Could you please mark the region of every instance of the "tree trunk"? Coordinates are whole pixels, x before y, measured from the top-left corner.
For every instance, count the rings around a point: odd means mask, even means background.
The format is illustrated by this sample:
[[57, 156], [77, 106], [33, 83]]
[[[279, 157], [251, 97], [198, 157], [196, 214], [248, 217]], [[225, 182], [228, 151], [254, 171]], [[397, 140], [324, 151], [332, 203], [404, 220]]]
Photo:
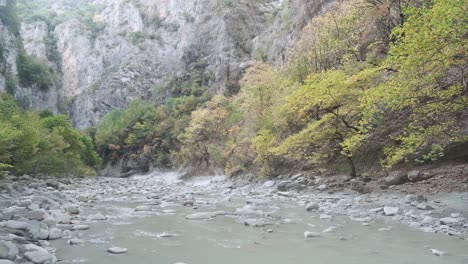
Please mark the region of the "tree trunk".
[[350, 176], [354, 178], [357, 176], [355, 164], [352, 157], [348, 156], [347, 157], [350, 167], [351, 171], [350, 174], [351, 174]]

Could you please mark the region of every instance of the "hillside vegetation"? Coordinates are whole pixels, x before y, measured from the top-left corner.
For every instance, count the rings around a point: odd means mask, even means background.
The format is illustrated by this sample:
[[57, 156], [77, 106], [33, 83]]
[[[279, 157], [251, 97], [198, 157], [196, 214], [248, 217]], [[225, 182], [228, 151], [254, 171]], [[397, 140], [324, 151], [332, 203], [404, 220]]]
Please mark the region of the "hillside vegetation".
[[239, 93], [233, 96], [216, 95], [204, 104], [206, 98], [193, 96], [174, 99], [164, 106], [155, 107], [148, 103], [136, 102], [126, 111], [116, 111], [108, 115], [96, 129], [97, 147], [107, 160], [117, 160], [123, 156], [138, 162], [160, 166], [191, 168], [190, 173], [207, 173], [207, 170], [222, 171], [232, 176], [249, 173], [265, 176], [273, 176], [293, 170], [348, 171], [354, 176], [360, 173], [359, 169], [379, 164], [384, 170], [407, 163], [412, 165], [432, 162], [442, 158], [448, 149], [468, 140], [467, 128], [465, 124], [468, 106], [466, 75], [468, 70], [466, 61], [467, 33], [466, 1], [450, 0], [419, 1], [397, 1], [352, 0], [335, 3], [322, 15], [314, 18], [302, 32], [301, 39], [290, 51], [289, 62], [277, 67], [260, 60], [247, 70]]
[[[468, 34], [467, 4], [465, 0], [353, 0], [336, 2], [326, 7], [322, 14], [313, 18], [300, 34], [300, 38], [287, 52], [287, 62], [273, 64], [260, 57], [246, 71], [239, 91], [226, 91], [224, 95], [209, 94], [206, 88], [199, 85], [173, 86], [173, 98], [161, 103], [136, 100], [126, 109], [112, 111], [103, 118], [97, 127], [88, 130], [88, 136], [74, 129], [64, 115], [53, 116], [49, 113], [29, 113], [20, 109], [11, 96], [2, 95], [0, 101], [0, 168], [20, 173], [47, 174], [92, 174], [100, 168], [101, 157], [105, 164], [116, 164], [124, 160], [124, 172], [133, 171], [148, 172], [152, 167], [165, 168], [185, 168], [189, 174], [225, 173], [230, 176], [250, 174], [262, 177], [271, 177], [296, 171], [310, 171], [316, 173], [346, 173], [356, 176], [369, 169], [389, 170], [397, 167], [431, 163], [441, 159], [454, 148], [468, 142], [467, 38]], [[45, 90], [56, 82], [53, 72], [20, 51], [17, 61], [20, 83], [26, 85], [35, 84]], [[3, 22], [16, 34], [18, 26], [17, 17], [5, 9], [0, 14]], [[43, 9], [44, 15], [52, 25], [61, 18]], [[19, 1], [19, 9], [23, 12], [37, 7], [25, 1]], [[76, 13], [87, 14], [87, 10], [77, 9]]]
[[0, 96], [0, 172], [3, 170], [8, 170], [18, 174], [49, 175], [93, 175], [100, 165], [100, 159], [95, 151], [91, 138], [79, 132], [71, 127], [71, 123], [65, 115], [58, 115], [55, 116], [48, 112], [36, 113], [30, 113], [22, 110], [11, 96], [4, 94]]

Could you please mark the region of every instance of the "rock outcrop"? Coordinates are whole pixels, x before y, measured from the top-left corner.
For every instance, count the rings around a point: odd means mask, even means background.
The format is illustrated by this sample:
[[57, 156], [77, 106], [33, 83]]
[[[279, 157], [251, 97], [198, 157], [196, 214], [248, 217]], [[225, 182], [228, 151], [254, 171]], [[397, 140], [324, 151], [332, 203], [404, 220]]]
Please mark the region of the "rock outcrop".
[[[265, 60], [281, 64], [286, 58], [285, 51], [309, 20], [320, 11], [329, 0], [301, 0], [285, 1], [281, 0], [241, 1], [198, 0], [191, 1], [177, 0], [140, 0], [126, 1], [95, 0], [82, 3], [95, 9], [94, 16], [88, 19], [66, 15], [69, 8], [65, 2], [51, 0], [49, 10], [57, 14], [61, 22], [55, 25], [36, 18], [33, 22], [24, 19], [21, 28], [21, 39], [26, 52], [56, 66], [61, 75], [60, 87], [54, 87], [45, 91], [31, 87], [16, 89], [16, 97], [22, 99], [26, 107], [64, 112], [70, 115], [76, 127], [83, 128], [95, 125], [103, 115], [114, 109], [124, 108], [135, 98], [160, 102], [177, 94], [177, 87], [201, 86], [216, 94], [238, 90], [239, 81], [245, 70], [255, 60]], [[51, 49], [58, 54], [55, 62], [48, 55]], [[55, 47], [45, 40], [52, 36], [56, 40]], [[10, 37], [3, 29], [2, 38], [6, 43]], [[0, 90], [5, 88], [5, 81], [2, 75]], [[15, 75], [14, 63], [10, 63], [11, 72]], [[9, 61], [14, 62], [15, 55], [12, 51]]]

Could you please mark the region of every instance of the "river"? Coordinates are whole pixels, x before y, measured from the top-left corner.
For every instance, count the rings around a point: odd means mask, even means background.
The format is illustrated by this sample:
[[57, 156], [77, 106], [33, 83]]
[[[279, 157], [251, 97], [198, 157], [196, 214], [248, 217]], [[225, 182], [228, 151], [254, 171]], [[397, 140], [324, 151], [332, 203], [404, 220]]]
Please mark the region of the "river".
[[[99, 187], [90, 180], [72, 192], [89, 198], [79, 218], [90, 226], [89, 230], [64, 233], [65, 239], [53, 241], [57, 257], [66, 263], [121, 264], [172, 264], [176, 263], [197, 264], [259, 264], [263, 263], [274, 264], [346, 264], [386, 264], [449, 263], [468, 264], [468, 241], [442, 234], [436, 234], [409, 227], [391, 219], [376, 217], [354, 221], [343, 215], [326, 215], [334, 208], [321, 209], [315, 212], [307, 212], [300, 200], [307, 200], [307, 194], [298, 199], [276, 196], [271, 188], [252, 188], [248, 186], [235, 188], [218, 177], [197, 178], [187, 182], [178, 181], [175, 173], [155, 173], [148, 176], [135, 177], [129, 180], [101, 180]], [[192, 220], [186, 219], [189, 214], [219, 212], [206, 219]], [[107, 253], [107, 249], [114, 246], [128, 248], [127, 254], [115, 255]], [[69, 245], [63, 242], [70, 238], [80, 239], [83, 243], [76, 245]], [[108, 220], [93, 221], [91, 215], [104, 214]], [[445, 256], [437, 256], [430, 252], [431, 248], [446, 252]], [[303, 234], [309, 230], [314, 237], [306, 239]], [[346, 203], [335, 202], [340, 208]], [[260, 227], [249, 226], [245, 224], [256, 225]]]

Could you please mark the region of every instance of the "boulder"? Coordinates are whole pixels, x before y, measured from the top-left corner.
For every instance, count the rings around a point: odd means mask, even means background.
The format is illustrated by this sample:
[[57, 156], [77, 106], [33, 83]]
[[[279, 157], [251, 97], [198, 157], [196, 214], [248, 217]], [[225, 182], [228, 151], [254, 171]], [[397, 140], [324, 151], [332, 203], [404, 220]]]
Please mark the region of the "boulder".
[[65, 210], [70, 214], [79, 214], [80, 212], [80, 211], [77, 205], [71, 204], [69, 204], [65, 206]]
[[398, 207], [393, 207], [385, 206], [383, 210], [384, 210], [384, 214], [387, 216], [394, 216], [398, 214], [400, 210]]
[[403, 184], [404, 183], [408, 180], [407, 175], [399, 171], [393, 171], [395, 172], [391, 172], [389, 176], [384, 178], [384, 181], [387, 186]]
[[51, 187], [57, 189], [59, 189], [60, 185], [58, 184], [60, 183], [55, 181], [49, 180], [45, 182], [46, 186]]
[[11, 242], [7, 241], [0, 241], [0, 259], [16, 260], [16, 255], [18, 255], [19, 251], [16, 245]]
[[415, 182], [418, 181], [422, 179], [422, 174], [417, 170], [412, 170], [414, 171], [410, 171], [407, 176], [409, 181]]
[[266, 181], [263, 185], [264, 187], [268, 187], [269, 188], [274, 186], [275, 185], [275, 181], [273, 181], [269, 180], [271, 181]]
[[289, 187], [288, 189], [290, 183], [292, 182], [289, 181], [282, 181], [277, 184], [277, 190], [281, 192], [284, 192], [288, 191]]
[[463, 220], [459, 218], [447, 217], [445, 218], [440, 219], [440, 223], [444, 225], [456, 225], [461, 223], [462, 221]]
[[52, 228], [49, 230], [49, 234], [48, 238], [49, 240], [53, 240], [61, 238], [63, 233], [62, 230], [61, 230], [57, 228]]
[[27, 230], [28, 228], [28, 223], [24, 222], [14, 221], [15, 220], [10, 220], [5, 223], [5, 227], [11, 229], [23, 230]]
[[31, 244], [21, 245], [20, 250], [22, 252], [24, 252], [24, 256], [29, 260], [36, 264], [42, 264], [49, 261], [52, 261], [53, 257], [47, 250], [41, 247]]
[[36, 264], [42, 264], [51, 261], [53, 259], [51, 254], [47, 252], [37, 251], [30, 251], [32, 252], [28, 252], [24, 253], [24, 256], [29, 260]]
[[28, 213], [27, 213], [25, 217], [30, 220], [34, 220], [41, 221], [45, 219], [43, 211], [39, 209], [31, 211]]
[[434, 208], [426, 203], [421, 203], [416, 206], [416, 207], [421, 210], [433, 210]]
[[437, 223], [437, 219], [433, 217], [429, 216], [427, 216], [422, 220], [421, 224], [426, 225], [432, 225]]
[[309, 212], [311, 211], [318, 210], [320, 208], [318, 204], [314, 202], [309, 203], [307, 204], [305, 209], [307, 209], [305, 210]]

